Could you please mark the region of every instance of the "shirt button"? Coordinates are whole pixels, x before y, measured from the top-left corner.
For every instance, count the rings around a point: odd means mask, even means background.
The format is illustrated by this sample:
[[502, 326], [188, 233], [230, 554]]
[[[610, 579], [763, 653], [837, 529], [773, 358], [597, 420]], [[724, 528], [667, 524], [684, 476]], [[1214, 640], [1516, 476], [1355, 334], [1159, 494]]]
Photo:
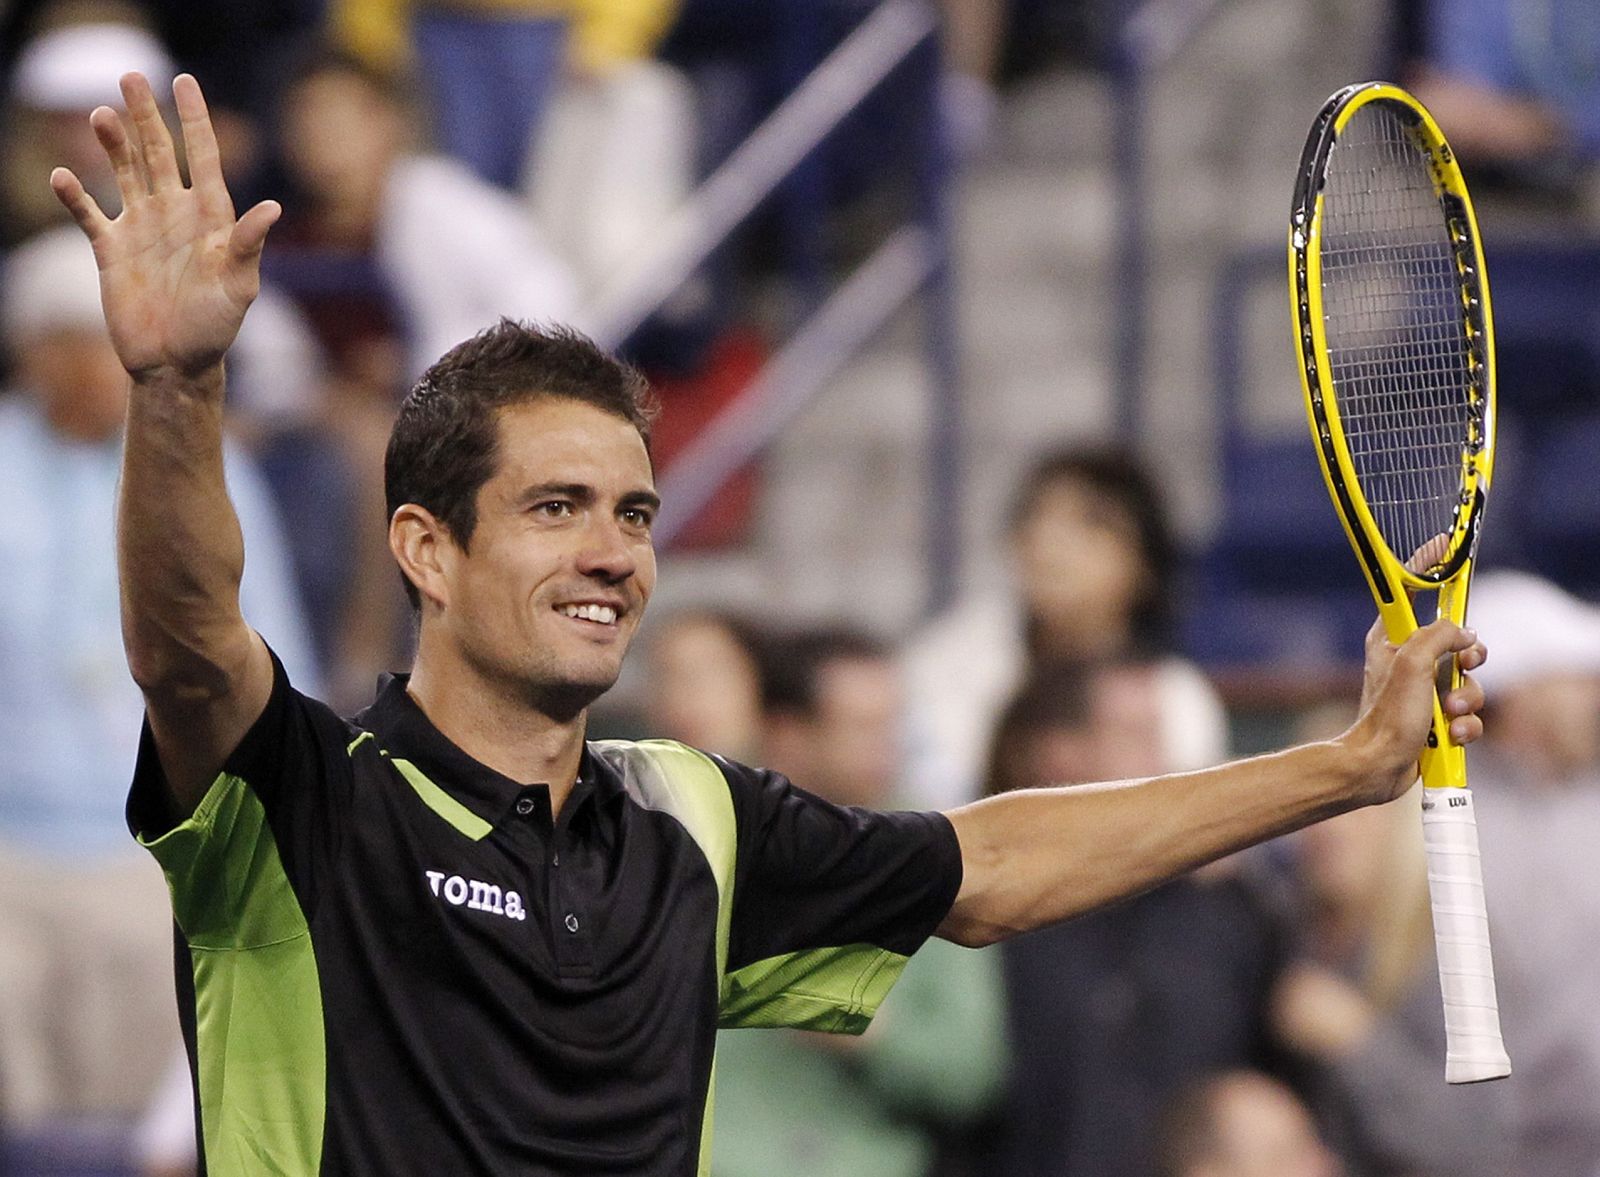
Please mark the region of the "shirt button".
[[535, 808], [535, 803], [533, 799], [528, 797], [523, 797], [516, 802], [515, 808], [517, 813], [524, 816], [531, 814]]
[[574, 913], [568, 913], [565, 917], [564, 924], [569, 933], [578, 933], [580, 925], [578, 919]]
[[560, 861], [559, 853], [557, 852], [552, 854], [552, 867], [559, 867]]

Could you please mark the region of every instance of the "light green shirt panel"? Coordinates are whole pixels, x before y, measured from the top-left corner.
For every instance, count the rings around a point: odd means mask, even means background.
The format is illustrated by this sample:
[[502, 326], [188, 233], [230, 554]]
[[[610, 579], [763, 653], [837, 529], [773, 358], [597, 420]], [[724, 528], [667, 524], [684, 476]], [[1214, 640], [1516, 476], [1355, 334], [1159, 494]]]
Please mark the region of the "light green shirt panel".
[[326, 1052], [320, 984], [308, 924], [288, 880], [261, 803], [241, 778], [221, 773], [191, 816], [163, 836], [144, 842], [166, 872], [176, 920], [189, 946], [194, 970], [199, 1095], [207, 1171], [217, 1177], [234, 1175], [304, 1177], [320, 1168], [326, 1108]]
[[645, 741], [595, 741], [589, 747], [620, 774], [627, 793], [644, 808], [669, 814], [681, 823], [704, 855], [713, 875], [719, 899], [716, 951], [718, 975], [725, 971], [730, 930], [737, 848], [737, 825], [728, 783], [721, 771], [707, 755], [675, 741], [653, 740]]
[[755, 962], [726, 977], [720, 1024], [721, 1028], [768, 1028], [785, 1027], [839, 1033], [862, 1034], [909, 959], [870, 944], [812, 949]]
[[[721, 981], [721, 999], [726, 1001], [727, 981], [725, 977], [737, 852], [737, 821], [726, 777], [708, 756], [679, 742], [664, 740], [642, 741], [596, 741], [590, 745], [593, 752], [620, 773], [626, 793], [644, 808], [667, 813], [681, 823], [703, 854], [711, 870], [718, 893], [718, 915], [715, 944], [716, 969]], [[700, 1177], [710, 1177], [716, 1066], [714, 1059], [702, 1122], [698, 1171]]]

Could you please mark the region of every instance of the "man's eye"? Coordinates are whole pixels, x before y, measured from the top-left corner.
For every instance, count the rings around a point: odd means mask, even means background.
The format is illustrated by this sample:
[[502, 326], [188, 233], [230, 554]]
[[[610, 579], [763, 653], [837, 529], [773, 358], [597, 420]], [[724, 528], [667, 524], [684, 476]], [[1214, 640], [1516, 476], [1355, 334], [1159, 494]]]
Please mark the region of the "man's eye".
[[536, 504], [534, 508], [535, 512], [550, 518], [565, 518], [573, 515], [573, 506], [571, 502], [566, 500], [547, 500]]
[[638, 528], [648, 528], [653, 521], [653, 512], [647, 508], [636, 507], [632, 508], [625, 508], [621, 513], [621, 517], [625, 523]]

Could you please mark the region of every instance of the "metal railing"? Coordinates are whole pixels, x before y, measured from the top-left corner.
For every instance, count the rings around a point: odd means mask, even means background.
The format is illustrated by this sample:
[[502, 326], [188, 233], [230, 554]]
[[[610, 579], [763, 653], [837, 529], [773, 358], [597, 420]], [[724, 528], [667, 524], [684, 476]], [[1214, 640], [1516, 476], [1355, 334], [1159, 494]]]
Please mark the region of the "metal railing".
[[959, 573], [962, 440], [950, 258], [949, 158], [940, 116], [938, 20], [926, 0], [883, 0], [706, 181], [665, 227], [652, 250], [599, 294], [586, 317], [602, 347], [621, 347], [808, 158], [858, 106], [899, 72], [925, 92], [917, 106], [927, 121], [915, 133], [915, 214], [814, 311], [753, 381], [676, 460], [660, 481], [664, 506], [655, 531], [659, 545], [667, 550], [683, 529], [736, 471], [766, 450], [854, 354], [901, 308], [922, 293], [924, 355], [932, 386], [928, 430], [928, 512], [924, 543], [929, 582], [928, 607], [934, 610], [951, 600]]
[[1123, 21], [1112, 48], [1109, 77], [1112, 97], [1113, 170], [1118, 197], [1115, 258], [1116, 310], [1113, 347], [1114, 417], [1119, 438], [1130, 443], [1136, 439], [1143, 402], [1150, 302], [1149, 200], [1147, 110], [1150, 87], [1157, 76], [1187, 46], [1223, 0], [1145, 0]]

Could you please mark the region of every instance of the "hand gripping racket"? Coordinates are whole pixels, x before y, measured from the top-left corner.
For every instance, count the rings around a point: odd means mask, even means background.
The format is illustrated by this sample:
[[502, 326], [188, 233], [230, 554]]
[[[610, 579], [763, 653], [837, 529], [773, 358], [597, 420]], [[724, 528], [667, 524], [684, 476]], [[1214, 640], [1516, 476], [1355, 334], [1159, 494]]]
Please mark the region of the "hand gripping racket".
[[[1494, 457], [1494, 365], [1491, 314], [1480, 243], [1467, 190], [1448, 144], [1428, 112], [1403, 89], [1377, 82], [1345, 87], [1330, 98], [1314, 121], [1297, 176], [1288, 242], [1296, 344], [1310, 425], [1327, 487], [1380, 610], [1390, 641], [1400, 643], [1419, 627], [1411, 594], [1434, 592], [1438, 616], [1461, 625]], [[1437, 696], [1431, 732], [1420, 760], [1429, 884], [1447, 1035], [1446, 1080], [1466, 1084], [1510, 1074], [1499, 1024], [1476, 832], [1463, 748], [1453, 742]], [[1441, 668], [1440, 692], [1460, 684], [1460, 666], [1452, 659]]]

